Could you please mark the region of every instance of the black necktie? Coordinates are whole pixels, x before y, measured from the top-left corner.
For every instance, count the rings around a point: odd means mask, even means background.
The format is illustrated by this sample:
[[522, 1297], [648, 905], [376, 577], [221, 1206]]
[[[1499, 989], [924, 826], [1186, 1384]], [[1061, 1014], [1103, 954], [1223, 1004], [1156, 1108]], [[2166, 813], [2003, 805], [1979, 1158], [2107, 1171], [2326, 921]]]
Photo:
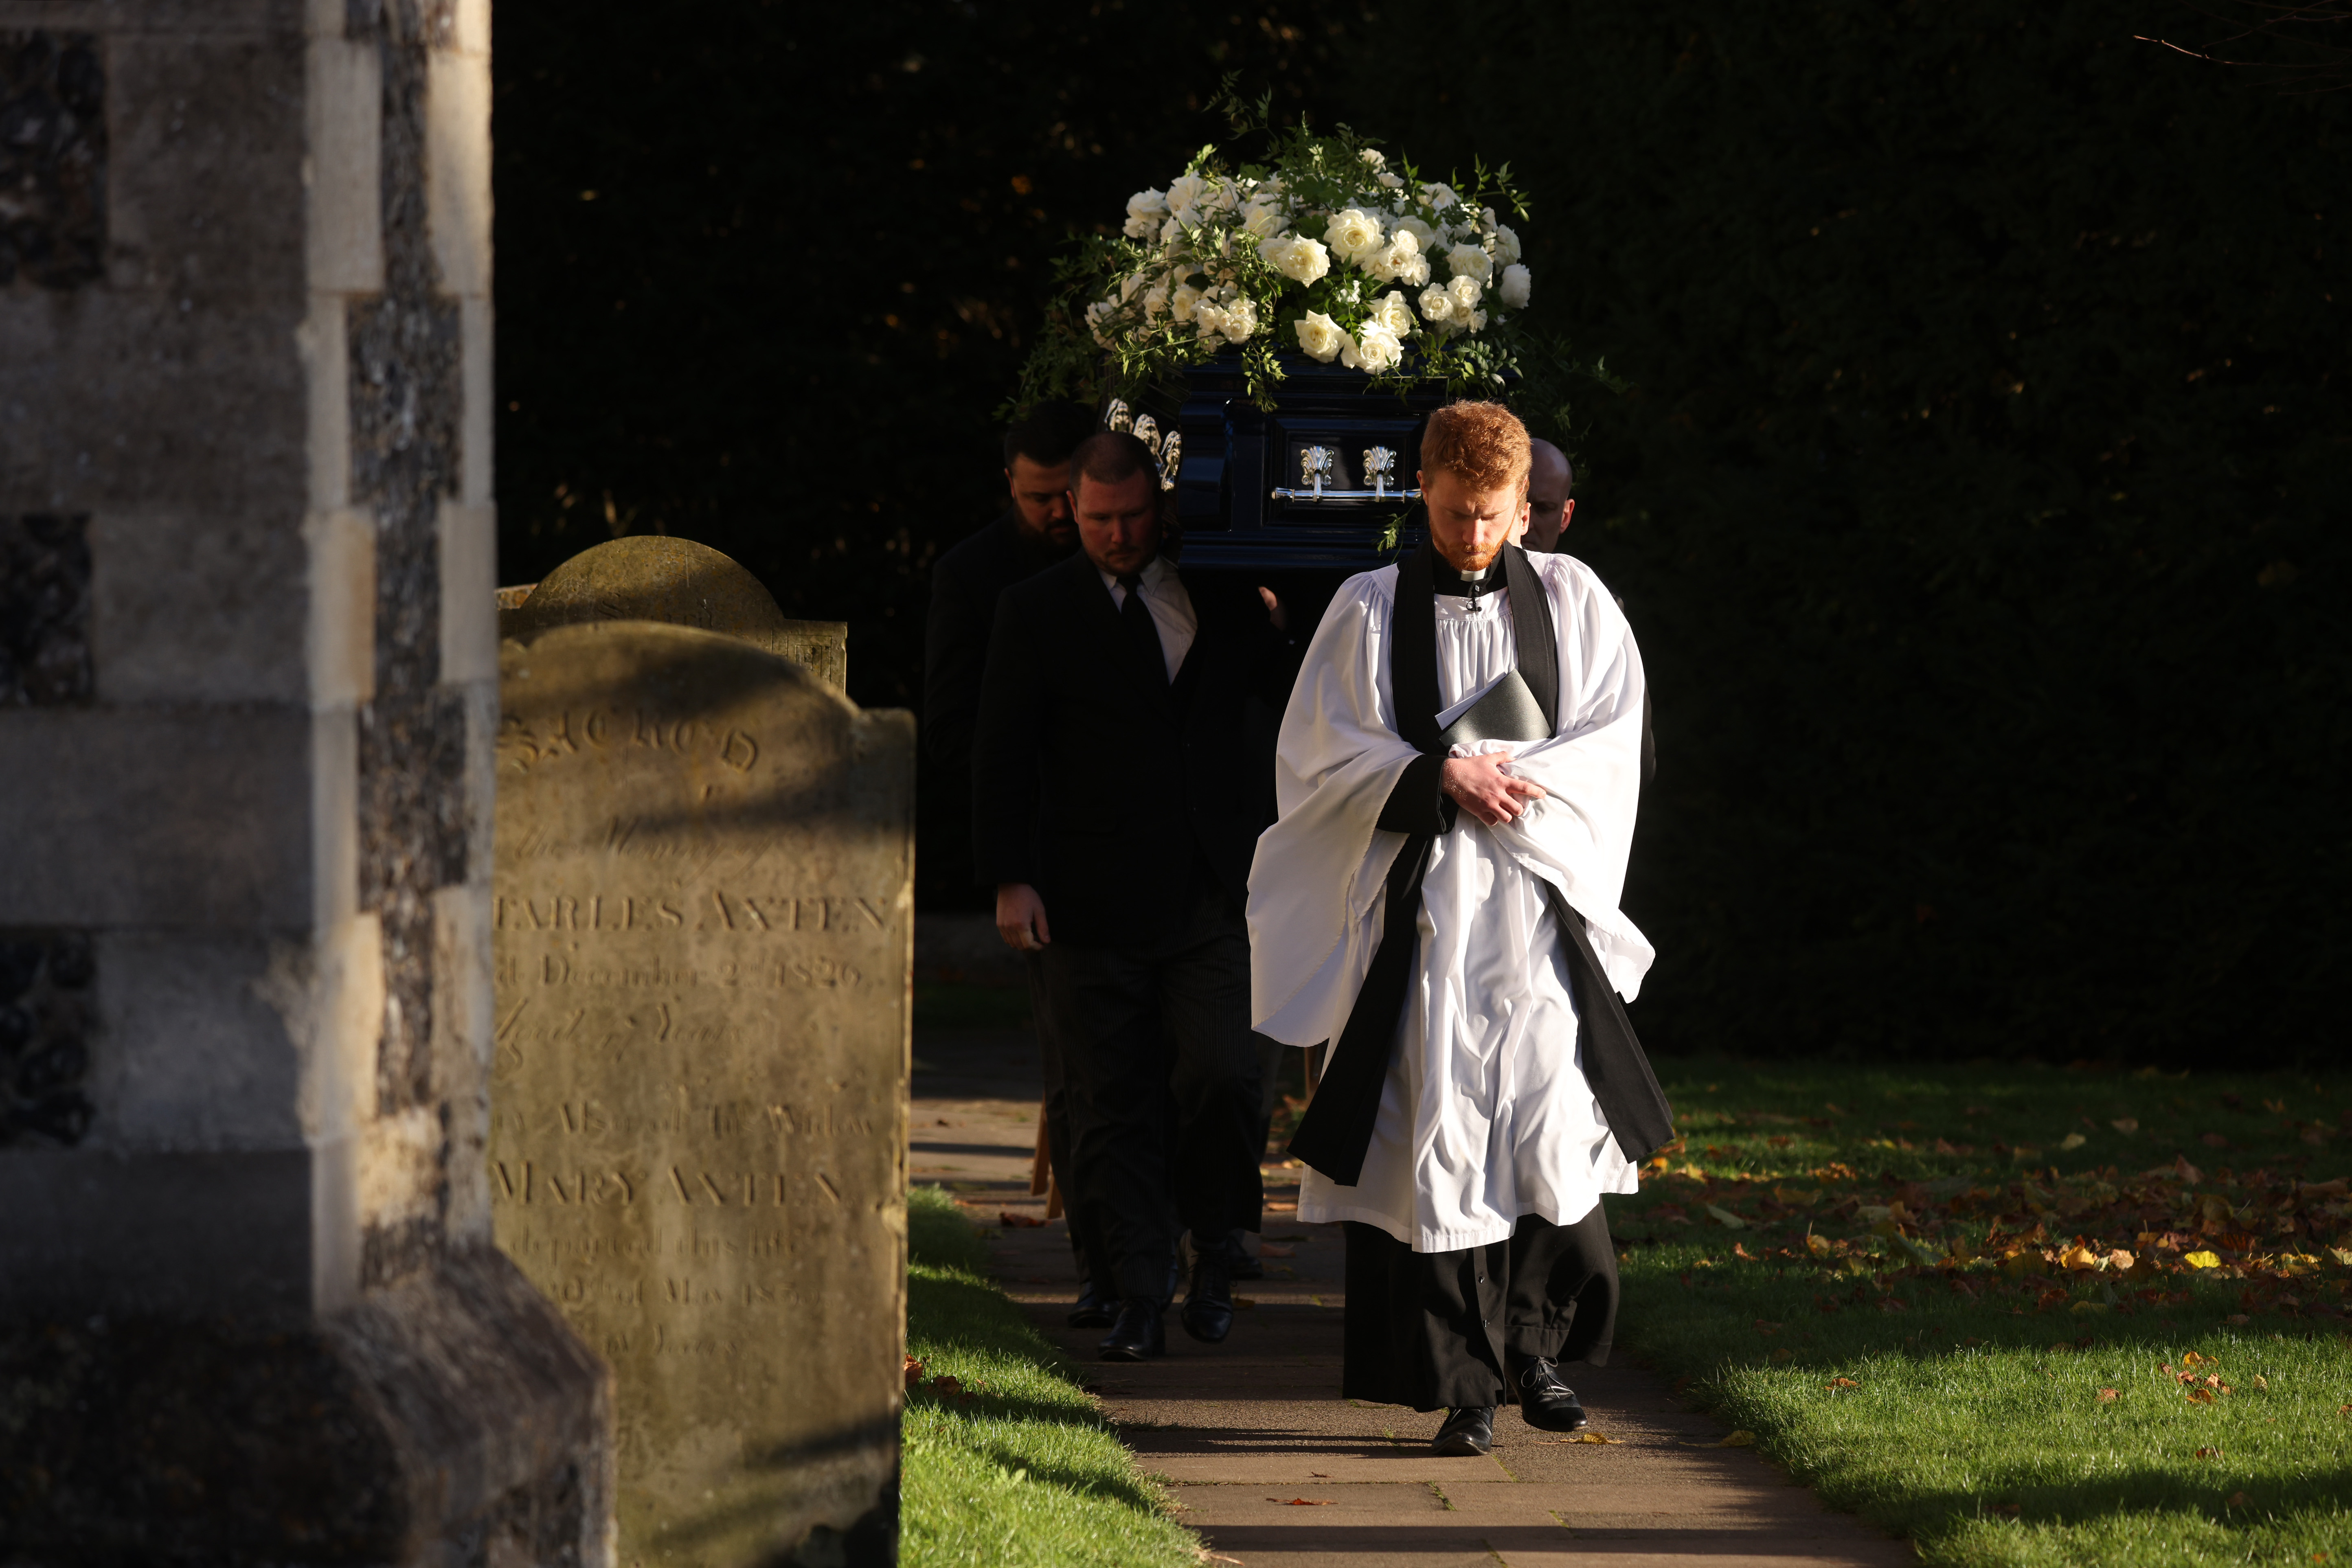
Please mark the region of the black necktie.
[[1120, 612], [1123, 629], [1144, 665], [1152, 685], [1165, 689], [1167, 680], [1164, 652], [1153, 618], [1142, 597], [1142, 581], [1139, 574], [1128, 574], [1116, 579], [1126, 593]]

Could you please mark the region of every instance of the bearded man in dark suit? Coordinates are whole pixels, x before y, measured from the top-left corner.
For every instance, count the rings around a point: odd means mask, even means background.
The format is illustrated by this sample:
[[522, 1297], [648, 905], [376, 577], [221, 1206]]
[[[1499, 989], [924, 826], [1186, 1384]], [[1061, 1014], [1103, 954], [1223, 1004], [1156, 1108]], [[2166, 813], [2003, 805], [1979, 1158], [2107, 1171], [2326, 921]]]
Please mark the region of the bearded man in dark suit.
[[1150, 450], [1129, 434], [1094, 435], [1070, 459], [1080, 553], [1007, 590], [1000, 601], [986, 665], [974, 755], [974, 844], [982, 878], [997, 887], [997, 925], [1010, 945], [1040, 954], [1047, 1012], [1070, 1090], [1075, 1185], [1087, 1196], [1121, 1302], [1102, 1354], [1128, 1362], [1160, 1353], [1180, 1228], [1191, 1231], [1196, 1260], [1181, 1321], [1196, 1340], [1222, 1342], [1232, 1325], [1232, 1233], [1260, 1225], [1260, 1059], [1248, 1023], [1249, 952], [1244, 911], [1254, 841], [1268, 819], [1264, 763], [1245, 741], [1245, 706], [1254, 699], [1279, 711], [1297, 663], [1269, 595], [1184, 574], [1161, 552], [1161, 490]]

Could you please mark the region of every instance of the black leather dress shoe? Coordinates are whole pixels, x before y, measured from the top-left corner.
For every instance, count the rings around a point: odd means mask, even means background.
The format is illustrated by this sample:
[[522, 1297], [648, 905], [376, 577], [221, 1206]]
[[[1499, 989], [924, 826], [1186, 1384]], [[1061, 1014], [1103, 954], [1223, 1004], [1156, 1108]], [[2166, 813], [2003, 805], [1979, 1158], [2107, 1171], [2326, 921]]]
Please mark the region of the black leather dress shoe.
[[1234, 1281], [1251, 1280], [1263, 1280], [1265, 1277], [1264, 1266], [1260, 1259], [1242, 1254], [1233, 1258], [1228, 1276]]
[[1234, 1312], [1229, 1258], [1223, 1247], [1196, 1255], [1190, 1288], [1180, 1316], [1184, 1331], [1197, 1341], [1212, 1344], [1223, 1342], [1231, 1331]]
[[1067, 1315], [1066, 1323], [1073, 1328], [1110, 1327], [1114, 1322], [1118, 1301], [1116, 1292], [1090, 1279]]
[[1588, 1426], [1588, 1417], [1574, 1392], [1559, 1379], [1555, 1364], [1548, 1359], [1511, 1357], [1512, 1383], [1524, 1420], [1529, 1425], [1548, 1431], [1574, 1432]]
[[1496, 1406], [1454, 1408], [1433, 1440], [1432, 1448], [1435, 1454], [1451, 1457], [1475, 1457], [1487, 1454], [1493, 1446], [1493, 1426]]
[[1121, 1302], [1112, 1331], [1099, 1342], [1099, 1352], [1105, 1361], [1133, 1363], [1165, 1353], [1164, 1305], [1160, 1302], [1132, 1297]]

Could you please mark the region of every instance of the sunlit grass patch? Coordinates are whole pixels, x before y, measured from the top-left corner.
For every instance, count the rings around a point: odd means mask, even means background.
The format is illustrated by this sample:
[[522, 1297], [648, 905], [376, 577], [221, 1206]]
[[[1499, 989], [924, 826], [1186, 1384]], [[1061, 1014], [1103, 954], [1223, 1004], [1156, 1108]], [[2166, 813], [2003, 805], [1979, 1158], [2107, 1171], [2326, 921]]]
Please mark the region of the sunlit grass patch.
[[1167, 1515], [1165, 1494], [1141, 1475], [1057, 1351], [1037, 1334], [986, 1274], [986, 1245], [946, 1193], [919, 1186], [911, 1195], [908, 1336], [910, 1385], [904, 1421], [902, 1559], [913, 1568], [949, 1564], [1191, 1564], [1198, 1543]]
[[2021, 1069], [1876, 1069], [1667, 1064], [1685, 1142], [1646, 1176], [1643, 1195], [1611, 1205], [1623, 1248], [1627, 1342], [1831, 1500], [1913, 1538], [1928, 1561], [1959, 1564], [2324, 1563], [2352, 1548], [2352, 1358], [2345, 1313], [2352, 1241], [2340, 1132], [2352, 1082], [2277, 1075], [2178, 1079]]

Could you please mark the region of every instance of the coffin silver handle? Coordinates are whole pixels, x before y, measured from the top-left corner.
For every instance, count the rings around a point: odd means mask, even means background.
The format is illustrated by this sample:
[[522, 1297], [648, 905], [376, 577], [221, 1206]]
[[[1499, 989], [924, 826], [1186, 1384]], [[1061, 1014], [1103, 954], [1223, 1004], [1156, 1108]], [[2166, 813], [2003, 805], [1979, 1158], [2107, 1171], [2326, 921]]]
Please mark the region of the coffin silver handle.
[[1332, 501], [1388, 500], [1419, 500], [1423, 493], [1419, 488], [1400, 490], [1301, 489], [1277, 487], [1269, 491], [1270, 499], [1277, 500]]

